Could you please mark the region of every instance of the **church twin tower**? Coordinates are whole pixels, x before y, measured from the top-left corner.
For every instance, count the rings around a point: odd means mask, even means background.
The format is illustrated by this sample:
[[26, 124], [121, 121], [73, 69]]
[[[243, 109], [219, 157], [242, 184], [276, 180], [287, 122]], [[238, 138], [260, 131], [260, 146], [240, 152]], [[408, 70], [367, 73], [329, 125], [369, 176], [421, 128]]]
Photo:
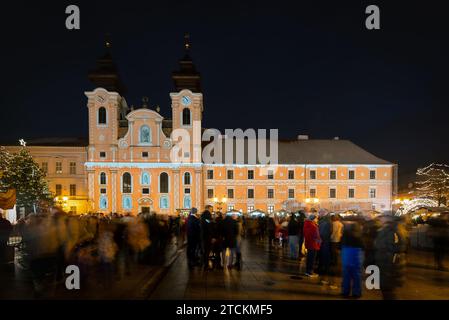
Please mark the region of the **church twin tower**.
[[97, 88], [92, 91], [86, 92], [89, 121], [89, 141], [86, 168], [88, 176], [88, 192], [92, 210], [107, 212], [148, 212], [152, 210], [162, 213], [172, 213], [181, 208], [188, 209], [194, 206], [202, 207], [201, 194], [202, 177], [201, 166], [201, 144], [195, 145], [191, 138], [189, 152], [183, 150], [183, 156], [199, 161], [184, 164], [174, 162], [170, 154], [173, 144], [170, 135], [173, 130], [182, 129], [193, 137], [195, 127], [201, 129], [203, 105], [200, 83], [200, 75], [196, 70], [189, 53], [190, 44], [186, 35], [185, 42], [185, 55], [180, 61], [180, 70], [173, 73], [175, 92], [170, 94], [172, 114], [171, 119], [164, 119], [159, 113], [159, 107], [151, 109], [148, 104], [148, 98], [143, 98], [143, 106], [136, 109], [128, 107], [124, 96], [126, 89], [121, 81], [110, 52], [110, 41], [106, 42], [107, 53], [97, 61], [97, 68], [89, 73], [89, 78]]

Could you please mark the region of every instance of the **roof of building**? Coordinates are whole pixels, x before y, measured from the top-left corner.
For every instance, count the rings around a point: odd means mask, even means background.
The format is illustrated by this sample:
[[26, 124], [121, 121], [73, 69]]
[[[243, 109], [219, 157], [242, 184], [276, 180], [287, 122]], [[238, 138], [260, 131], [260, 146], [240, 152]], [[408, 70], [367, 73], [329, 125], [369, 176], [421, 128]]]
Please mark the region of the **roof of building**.
[[[282, 164], [317, 164], [336, 165], [340, 164], [351, 165], [361, 164], [372, 165], [391, 165], [392, 163], [377, 157], [348, 140], [337, 140], [333, 139], [325, 140], [316, 139], [310, 140], [282, 140], [278, 141], [278, 156], [277, 163]], [[248, 140], [245, 139], [243, 161], [236, 160], [236, 143], [233, 144], [234, 154], [232, 164], [249, 164], [247, 151], [248, 149]], [[224, 142], [222, 151], [223, 159], [222, 163], [228, 163], [225, 157], [225, 144]], [[266, 142], [266, 150], [265, 154], [269, 154], [269, 139]], [[258, 158], [256, 164], [261, 163]], [[203, 147], [209, 143], [205, 142]], [[257, 150], [257, 141], [255, 144]]]
[[392, 164], [392, 163], [377, 157], [348, 140], [337, 140], [333, 139], [327, 140], [315, 140], [305, 140], [283, 141], [279, 141], [279, 163], [286, 163], [309, 164]]

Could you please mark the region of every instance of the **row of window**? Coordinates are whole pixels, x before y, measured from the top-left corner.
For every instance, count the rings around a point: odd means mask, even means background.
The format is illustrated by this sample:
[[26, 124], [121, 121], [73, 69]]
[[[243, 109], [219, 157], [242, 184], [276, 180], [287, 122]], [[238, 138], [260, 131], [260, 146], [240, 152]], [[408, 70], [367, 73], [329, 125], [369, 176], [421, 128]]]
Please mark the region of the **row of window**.
[[[329, 170], [329, 180], [337, 180], [337, 170]], [[316, 170], [309, 170], [309, 179], [313, 180], [317, 179]], [[254, 170], [247, 170], [247, 180], [254, 180]], [[355, 170], [348, 170], [348, 180], [355, 180]], [[207, 179], [211, 180], [214, 179], [214, 171], [210, 168], [207, 172]], [[287, 178], [291, 180], [295, 179], [295, 174], [294, 170], [288, 170]], [[234, 170], [227, 170], [227, 179], [234, 180]], [[376, 170], [370, 170], [369, 175], [369, 179], [376, 179]], [[273, 170], [268, 170], [267, 175], [267, 179], [274, 179], [274, 174]]]
[[[128, 172], [124, 172], [121, 177], [121, 187], [122, 193], [133, 193], [133, 182], [132, 184], [133, 176]], [[166, 172], [162, 172], [159, 176], [159, 193], [169, 193], [169, 177]], [[148, 172], [144, 172], [141, 174], [140, 181], [141, 185], [150, 185], [151, 180], [151, 176]], [[105, 172], [101, 172], [99, 176], [99, 184], [103, 186], [107, 184], [107, 175]], [[142, 188], [144, 194], [149, 194], [149, 188]], [[188, 177], [188, 184], [190, 184], [190, 173], [186, 173], [184, 178]], [[100, 188], [102, 194], [102, 190], [107, 190], [104, 188]]]
[[[69, 189], [69, 196], [76, 196], [77, 192], [77, 188], [76, 184], [70, 184]], [[55, 187], [55, 195], [58, 196], [62, 196], [62, 194], [63, 186], [60, 184], [56, 184]]]
[[[168, 174], [164, 172], [159, 175], [159, 187], [160, 193], [168, 193], [169, 181]], [[126, 192], [123, 190], [132, 190], [132, 178], [130, 173], [124, 173], [122, 176], [122, 185], [123, 193], [129, 193], [132, 191]], [[151, 176], [148, 172], [144, 172], [141, 174], [140, 181], [141, 185], [150, 185], [151, 180]], [[184, 185], [191, 185], [191, 176], [190, 172], [185, 172], [183, 176], [183, 181]], [[101, 172], [99, 176], [99, 181], [100, 185], [107, 185], [107, 175], [105, 172]]]
[[[275, 199], [275, 193], [273, 188], [267, 188], [267, 199]], [[255, 199], [254, 189], [252, 188], [247, 188], [247, 199]], [[329, 198], [337, 198], [337, 192], [336, 188], [329, 188]], [[355, 198], [355, 188], [348, 188], [347, 198]], [[229, 188], [227, 191], [227, 199], [234, 199], [234, 189]], [[207, 197], [210, 199], [214, 198], [214, 189], [208, 187], [207, 192]], [[376, 188], [369, 188], [369, 198], [376, 198]], [[288, 199], [295, 199], [295, 189], [288, 189]], [[314, 188], [309, 189], [309, 194], [311, 198], [316, 198], [316, 189]]]
[[[69, 165], [69, 174], [74, 175], [77, 173], [77, 166], [76, 162], [70, 162]], [[62, 174], [63, 172], [63, 167], [62, 162], [59, 161], [55, 163], [55, 172], [58, 174]], [[48, 162], [42, 162], [41, 166], [41, 170], [42, 170], [44, 174], [48, 174]]]
[[[126, 196], [126, 195], [122, 197], [122, 208], [125, 210], [132, 210], [133, 208], [133, 202], [131, 196]], [[170, 207], [170, 201], [169, 196], [165, 195], [161, 195], [159, 198], [159, 208], [162, 209], [169, 209]], [[107, 210], [108, 208], [108, 198], [106, 195], [102, 194], [100, 197], [99, 204], [99, 208], [102, 210]], [[191, 209], [192, 205], [192, 200], [190, 195], [185, 195], [183, 199], [183, 208], [186, 209]], [[144, 211], [143, 208], [139, 208], [143, 211]]]

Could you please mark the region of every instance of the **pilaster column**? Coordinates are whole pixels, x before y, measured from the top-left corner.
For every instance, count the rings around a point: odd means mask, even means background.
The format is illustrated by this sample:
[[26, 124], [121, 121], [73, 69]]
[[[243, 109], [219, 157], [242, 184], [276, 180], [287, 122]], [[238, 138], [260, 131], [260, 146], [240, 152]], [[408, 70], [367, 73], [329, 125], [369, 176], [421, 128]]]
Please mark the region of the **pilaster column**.
[[180, 170], [176, 169], [177, 170], [173, 170], [174, 183], [173, 184], [174, 188], [173, 193], [174, 191], [174, 203], [173, 210], [175, 210], [178, 208], [180, 208], [179, 204], [180, 190], [179, 180]]
[[111, 197], [112, 211], [113, 213], [117, 212], [117, 170], [111, 170], [111, 181], [112, 185], [111, 190]]

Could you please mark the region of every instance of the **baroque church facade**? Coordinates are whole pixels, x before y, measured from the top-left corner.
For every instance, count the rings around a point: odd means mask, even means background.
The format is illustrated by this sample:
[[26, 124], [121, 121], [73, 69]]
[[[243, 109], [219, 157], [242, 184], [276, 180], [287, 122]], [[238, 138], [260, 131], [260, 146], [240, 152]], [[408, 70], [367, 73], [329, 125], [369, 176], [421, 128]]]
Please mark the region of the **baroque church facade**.
[[[97, 61], [97, 68], [89, 73], [89, 79], [96, 86], [94, 90], [86, 92], [89, 130], [88, 141], [80, 140], [48, 139], [28, 140], [27, 148], [46, 173], [51, 191], [55, 193], [56, 202], [65, 210], [75, 213], [94, 212], [136, 213], [153, 211], [165, 214], [170, 214], [195, 207], [200, 209], [209, 204], [222, 211], [235, 210], [246, 212], [260, 210], [270, 213], [283, 209], [321, 207], [333, 210], [359, 209], [389, 210], [396, 190], [397, 166], [373, 155], [349, 141], [337, 139], [315, 140], [302, 136], [290, 141], [278, 141], [278, 163], [273, 170], [266, 170], [266, 165], [243, 163], [203, 163], [201, 156], [203, 146], [192, 139], [187, 150], [182, 151], [192, 160], [187, 162], [174, 161], [171, 155], [174, 145], [171, 134], [178, 129], [183, 129], [192, 137], [201, 133], [203, 109], [203, 94], [201, 88], [200, 77], [189, 54], [190, 44], [186, 38], [185, 55], [180, 61], [179, 71], [173, 72], [174, 91], [170, 93], [171, 103], [171, 119], [165, 119], [159, 112], [159, 108], [149, 108], [147, 98], [140, 109], [129, 108], [124, 97], [125, 90], [109, 51]], [[9, 146], [8, 150], [15, 151], [20, 147]]]

